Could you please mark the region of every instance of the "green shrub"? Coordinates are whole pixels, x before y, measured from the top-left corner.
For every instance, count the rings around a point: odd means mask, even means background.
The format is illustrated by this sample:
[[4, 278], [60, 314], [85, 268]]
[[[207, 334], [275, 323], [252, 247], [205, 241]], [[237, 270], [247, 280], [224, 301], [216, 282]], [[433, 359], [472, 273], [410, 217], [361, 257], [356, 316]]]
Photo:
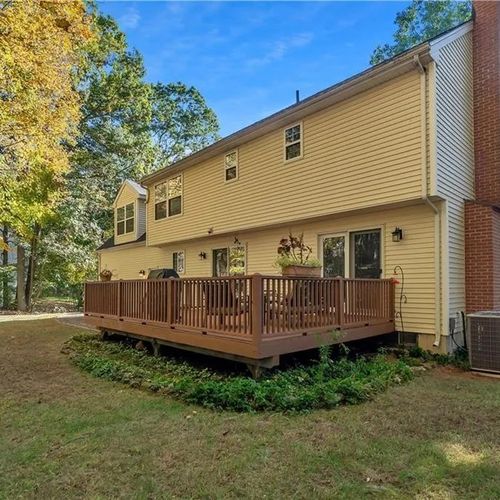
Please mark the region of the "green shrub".
[[166, 357], [155, 357], [118, 342], [103, 342], [96, 335], [86, 334], [74, 337], [67, 342], [64, 350], [79, 367], [97, 377], [173, 396], [186, 402], [201, 405], [208, 408], [229, 410], [241, 412], [264, 411], [296, 412], [324, 408], [333, 408], [341, 404], [354, 404], [368, 400], [391, 385], [405, 382], [412, 377], [412, 370], [402, 359], [392, 360], [384, 355], [377, 355], [370, 359], [362, 357], [355, 360], [344, 358], [332, 361], [329, 348], [322, 348], [319, 361], [307, 365], [269, 372], [262, 378], [257, 380], [237, 374], [225, 374], [206, 368], [198, 368], [189, 363]]

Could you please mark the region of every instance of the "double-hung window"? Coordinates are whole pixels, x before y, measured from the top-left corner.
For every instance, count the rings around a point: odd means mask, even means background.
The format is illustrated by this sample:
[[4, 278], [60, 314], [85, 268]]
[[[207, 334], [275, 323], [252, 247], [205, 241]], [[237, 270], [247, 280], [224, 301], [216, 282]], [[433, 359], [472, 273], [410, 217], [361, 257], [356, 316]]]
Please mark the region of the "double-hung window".
[[155, 185], [155, 220], [157, 220], [181, 214], [182, 212], [182, 176], [180, 175], [159, 184]]
[[235, 150], [225, 155], [224, 165], [225, 171], [225, 181], [228, 182], [232, 181], [237, 180], [238, 176], [238, 152]]
[[117, 208], [116, 215], [116, 222], [117, 220], [116, 231], [117, 235], [121, 235], [130, 233], [134, 231], [134, 218], [135, 220], [134, 211], [134, 203], [131, 203], [124, 206]]
[[302, 150], [302, 124], [300, 123], [287, 128], [284, 132], [284, 156], [285, 161], [301, 158], [303, 153]]

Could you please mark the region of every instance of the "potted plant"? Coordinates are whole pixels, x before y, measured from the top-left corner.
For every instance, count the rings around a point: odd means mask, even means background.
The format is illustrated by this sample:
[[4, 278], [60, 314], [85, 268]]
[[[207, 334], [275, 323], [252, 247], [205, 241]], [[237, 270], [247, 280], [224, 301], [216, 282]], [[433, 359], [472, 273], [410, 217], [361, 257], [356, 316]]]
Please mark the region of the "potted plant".
[[103, 269], [99, 274], [101, 281], [111, 281], [112, 275], [112, 271], [107, 269]]
[[311, 256], [312, 252], [312, 248], [304, 243], [303, 233], [296, 237], [290, 233], [288, 237], [281, 240], [277, 250], [278, 256], [276, 260], [276, 265], [281, 268], [282, 275], [287, 276], [316, 277], [321, 277], [321, 264], [319, 260]]

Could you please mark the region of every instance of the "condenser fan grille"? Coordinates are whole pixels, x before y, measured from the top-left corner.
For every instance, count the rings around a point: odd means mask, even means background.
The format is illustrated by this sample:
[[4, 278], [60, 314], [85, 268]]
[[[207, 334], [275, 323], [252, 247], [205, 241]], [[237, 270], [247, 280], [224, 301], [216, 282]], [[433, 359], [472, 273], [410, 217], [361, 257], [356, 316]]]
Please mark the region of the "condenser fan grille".
[[471, 369], [480, 370], [500, 373], [500, 312], [485, 312], [483, 313], [476, 313], [469, 316], [469, 348]]

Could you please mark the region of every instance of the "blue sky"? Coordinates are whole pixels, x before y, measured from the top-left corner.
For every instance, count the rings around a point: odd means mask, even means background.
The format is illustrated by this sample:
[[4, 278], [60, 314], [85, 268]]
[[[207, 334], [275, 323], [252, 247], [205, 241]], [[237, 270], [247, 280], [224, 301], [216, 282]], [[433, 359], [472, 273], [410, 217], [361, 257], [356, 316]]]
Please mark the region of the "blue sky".
[[395, 14], [410, 2], [326, 2], [217, 2], [103, 1], [99, 3], [101, 10], [113, 16], [127, 35], [130, 46], [138, 49], [144, 56], [148, 80], [165, 82], [180, 81], [198, 88], [219, 118], [223, 137], [295, 102], [295, 90], [299, 88], [302, 99], [368, 67], [372, 49], [380, 43], [390, 42], [394, 27]]

